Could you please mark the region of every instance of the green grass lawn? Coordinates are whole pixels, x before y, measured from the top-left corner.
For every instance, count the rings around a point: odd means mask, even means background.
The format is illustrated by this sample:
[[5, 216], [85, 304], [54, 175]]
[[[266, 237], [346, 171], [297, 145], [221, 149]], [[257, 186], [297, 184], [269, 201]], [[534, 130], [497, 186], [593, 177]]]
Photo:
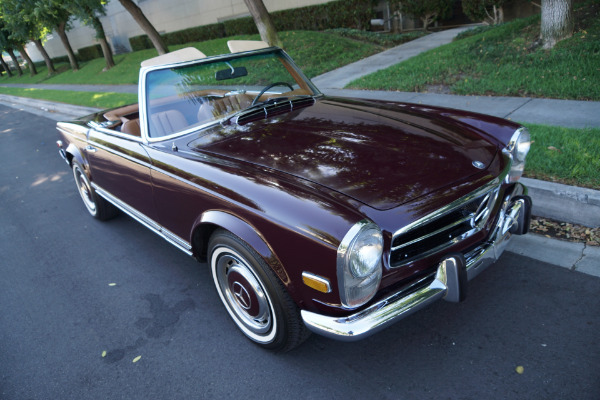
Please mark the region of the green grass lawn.
[[[309, 77], [313, 77], [384, 50], [386, 45], [393, 45], [394, 41], [381, 44], [373, 36], [359, 40], [345, 36], [338, 32], [288, 31], [279, 33], [286, 50]], [[26, 68], [22, 77], [1, 77], [0, 83], [14, 83], [33, 84], [37, 83], [54, 84], [137, 84], [140, 64], [143, 60], [157, 56], [157, 52], [153, 49], [148, 49], [115, 56], [116, 67], [104, 72], [105, 62], [103, 58], [81, 63], [79, 71], [75, 72], [71, 71], [68, 64], [60, 64], [55, 66], [59, 72], [53, 76], [47, 77], [47, 67], [39, 67], [37, 75], [33, 77], [29, 76], [29, 72]], [[193, 46], [210, 56], [229, 52], [226, 42], [232, 39], [259, 40], [259, 35], [244, 35], [182, 45], [169, 46], [170, 50], [175, 50], [185, 47]], [[418, 37], [418, 35], [405, 35], [410, 39]]]
[[525, 172], [526, 177], [558, 182], [600, 190], [600, 129], [578, 129], [529, 124], [523, 124], [530, 130], [532, 141], [531, 149], [526, 161]]
[[90, 92], [72, 91], [52, 90], [29, 88], [0, 87], [0, 94], [39, 99], [77, 105], [90, 107], [105, 108], [110, 108], [137, 102], [137, 94], [102, 92]]
[[564, 99], [600, 100], [600, 17], [600, 2], [594, 0], [575, 11], [576, 32], [572, 38], [563, 41], [550, 51], [542, 49], [536, 42], [539, 36], [539, 16], [521, 19], [495, 27], [478, 29], [449, 44], [430, 51], [391, 67], [351, 82], [347, 88], [425, 92], [441, 86], [454, 94], [541, 97]]

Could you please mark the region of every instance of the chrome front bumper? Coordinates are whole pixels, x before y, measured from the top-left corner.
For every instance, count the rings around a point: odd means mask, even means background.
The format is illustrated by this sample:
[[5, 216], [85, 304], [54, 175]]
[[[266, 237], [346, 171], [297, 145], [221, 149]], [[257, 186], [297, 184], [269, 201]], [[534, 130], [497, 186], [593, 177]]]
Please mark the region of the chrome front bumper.
[[439, 263], [433, 282], [413, 292], [414, 288], [431, 279], [431, 275], [403, 290], [377, 302], [366, 309], [346, 317], [330, 317], [304, 310], [300, 312], [306, 326], [315, 333], [338, 340], [353, 341], [362, 339], [419, 310], [440, 299], [456, 302], [462, 300], [466, 292], [466, 281], [473, 278], [498, 259], [508, 244], [513, 233], [526, 233], [527, 227], [519, 226], [519, 222], [528, 224], [528, 218], [523, 218], [529, 215], [531, 204], [530, 200], [524, 197], [515, 199], [506, 199], [500, 212], [498, 220], [489, 240], [468, 253], [448, 255]]

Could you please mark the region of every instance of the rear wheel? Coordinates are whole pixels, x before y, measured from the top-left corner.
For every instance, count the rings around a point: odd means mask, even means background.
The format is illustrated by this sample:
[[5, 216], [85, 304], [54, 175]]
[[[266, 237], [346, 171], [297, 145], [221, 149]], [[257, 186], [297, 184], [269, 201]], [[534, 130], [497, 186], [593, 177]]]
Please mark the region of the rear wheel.
[[298, 308], [286, 291], [279, 279], [251, 247], [228, 231], [218, 230], [212, 236], [209, 243], [209, 261], [214, 282], [218, 293], [230, 316], [245, 336], [262, 347], [278, 351], [288, 351], [300, 344], [309, 336], [309, 332], [302, 322]]
[[83, 202], [90, 215], [100, 220], [107, 220], [117, 215], [118, 211], [114, 206], [104, 199], [96, 194], [82, 166], [77, 161], [73, 161], [72, 169], [77, 188]]

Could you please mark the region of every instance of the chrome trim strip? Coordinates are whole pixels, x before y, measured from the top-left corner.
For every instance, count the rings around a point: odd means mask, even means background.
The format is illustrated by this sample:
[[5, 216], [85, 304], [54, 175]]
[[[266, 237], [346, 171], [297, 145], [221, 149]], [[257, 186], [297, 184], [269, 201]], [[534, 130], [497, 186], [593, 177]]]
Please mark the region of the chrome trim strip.
[[125, 134], [119, 131], [109, 129], [103, 127], [99, 124], [93, 121], [91, 121], [86, 124], [94, 130], [98, 132], [117, 137], [134, 142], [142, 143], [143, 141], [141, 137], [134, 135]]
[[[305, 310], [301, 310], [301, 315], [306, 326], [312, 331], [330, 338], [346, 341], [353, 341], [361, 339], [372, 334], [442, 298], [451, 299], [459, 288], [448, 278], [446, 258], [440, 262], [433, 281], [427, 286], [409, 294], [405, 290], [395, 293], [363, 310], [346, 317], [333, 317], [322, 315]], [[507, 219], [518, 219], [518, 214], [525, 208], [525, 202], [517, 200], [509, 205], [505, 204], [490, 240], [465, 255], [467, 274], [467, 279], [471, 280], [500, 257], [508, 244], [512, 236], [506, 223]], [[420, 280], [422, 282], [430, 278], [433, 274]]]
[[99, 195], [114, 205], [122, 211], [173, 245], [189, 255], [193, 255], [192, 250], [191, 252], [192, 247], [189, 243], [163, 227], [142, 213], [131, 207], [119, 199], [92, 182], [92, 186], [98, 195]]

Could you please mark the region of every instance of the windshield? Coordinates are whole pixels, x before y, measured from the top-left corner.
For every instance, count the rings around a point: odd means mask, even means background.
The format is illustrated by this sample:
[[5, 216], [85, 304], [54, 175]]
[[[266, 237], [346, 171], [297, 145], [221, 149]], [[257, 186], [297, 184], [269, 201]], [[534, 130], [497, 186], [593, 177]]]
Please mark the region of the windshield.
[[270, 52], [244, 56], [233, 55], [230, 57], [204, 61], [198, 64], [151, 71], [146, 76], [146, 100], [149, 130], [149, 137], [156, 138], [167, 136], [219, 121], [243, 110], [267, 103], [286, 100], [300, 96], [311, 96], [317, 94], [311, 84], [306, 81], [303, 76], [279, 50]]

